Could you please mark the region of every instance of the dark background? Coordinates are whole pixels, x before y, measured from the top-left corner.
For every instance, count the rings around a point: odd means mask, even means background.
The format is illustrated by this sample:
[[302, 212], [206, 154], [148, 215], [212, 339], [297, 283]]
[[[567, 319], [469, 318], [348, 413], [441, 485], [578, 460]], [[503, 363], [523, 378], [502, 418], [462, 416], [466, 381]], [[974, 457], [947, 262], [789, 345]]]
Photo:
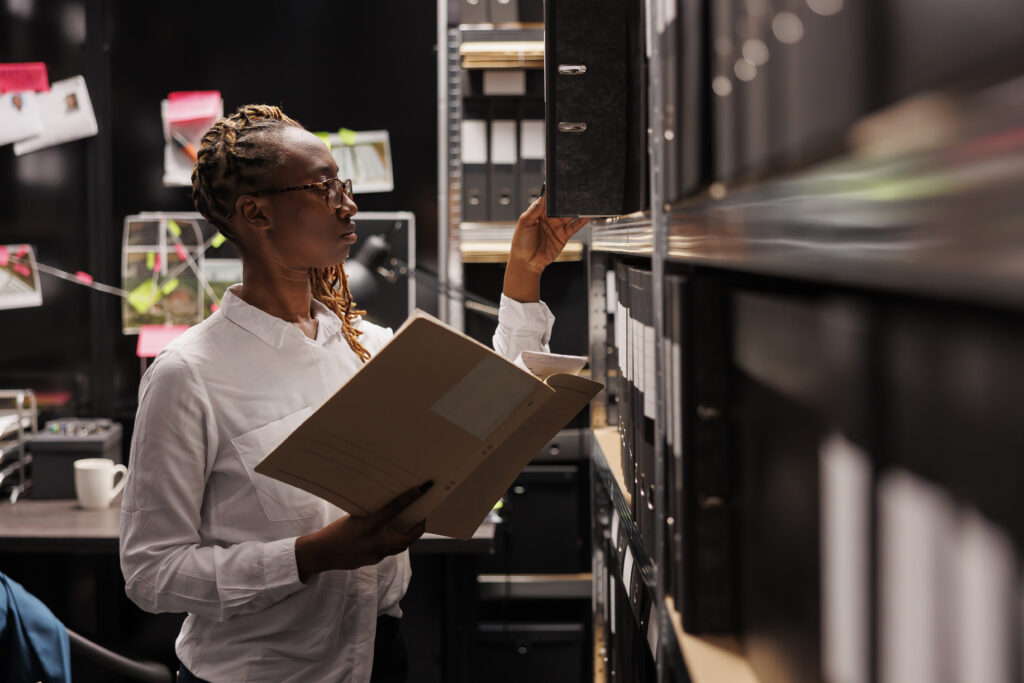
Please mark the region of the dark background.
[[[0, 13], [0, 62], [45, 61], [51, 82], [82, 73], [87, 80], [100, 135], [15, 158], [11, 145], [0, 149], [0, 244], [34, 244], [39, 262], [71, 272], [83, 269], [105, 284], [120, 285], [120, 248], [124, 216], [145, 210], [192, 211], [187, 188], [162, 186], [163, 143], [159, 103], [172, 90], [220, 89], [227, 114], [246, 102], [276, 104], [310, 130], [389, 130], [396, 178], [393, 192], [356, 196], [361, 211], [412, 211], [416, 215], [418, 265], [436, 273], [437, 252], [436, 11], [434, 3], [412, 0], [372, 3], [311, 0], [300, 3], [212, 3], [187, 0], [170, 3], [141, 3], [118, 0], [49, 0], [8, 3]], [[135, 354], [136, 336], [122, 336], [119, 299], [41, 273], [43, 307], [0, 312], [0, 385], [69, 393], [68, 402], [48, 409], [45, 415], [104, 415], [126, 423], [126, 442], [135, 409], [140, 366]], [[428, 289], [419, 305], [431, 308], [437, 299]]]

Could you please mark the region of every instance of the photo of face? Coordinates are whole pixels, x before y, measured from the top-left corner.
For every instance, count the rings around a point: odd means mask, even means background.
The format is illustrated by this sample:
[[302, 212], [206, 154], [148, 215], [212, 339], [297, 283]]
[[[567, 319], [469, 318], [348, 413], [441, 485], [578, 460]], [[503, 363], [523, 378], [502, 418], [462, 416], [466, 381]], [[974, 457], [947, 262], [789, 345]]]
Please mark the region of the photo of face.
[[23, 106], [23, 100], [20, 94], [14, 94], [12, 97], [12, 104], [16, 110], [20, 112]]
[[73, 92], [66, 95], [65, 100], [66, 109], [66, 113], [70, 113], [74, 111], [78, 110], [79, 106], [77, 97], [76, 93]]

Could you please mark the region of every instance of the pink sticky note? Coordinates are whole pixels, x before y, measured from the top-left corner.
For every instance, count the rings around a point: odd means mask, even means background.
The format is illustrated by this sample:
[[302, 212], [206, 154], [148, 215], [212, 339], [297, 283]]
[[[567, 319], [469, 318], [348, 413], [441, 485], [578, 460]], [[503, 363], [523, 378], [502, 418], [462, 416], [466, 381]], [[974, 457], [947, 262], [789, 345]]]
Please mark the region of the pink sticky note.
[[171, 123], [179, 123], [210, 118], [214, 118], [219, 115], [221, 104], [221, 91], [183, 91], [168, 93], [167, 121]]
[[27, 278], [31, 276], [31, 269], [25, 265], [20, 263], [18, 263], [13, 265], [13, 269], [22, 276]]
[[46, 66], [44, 62], [32, 62], [30, 63], [10, 63], [0, 64], [0, 93], [26, 91], [46, 92], [50, 90]]
[[75, 276], [79, 281], [87, 285], [91, 285], [94, 281], [94, 278], [89, 274], [83, 271], [76, 271]]
[[177, 255], [181, 261], [187, 261], [187, 255], [184, 246], [179, 242], [175, 242], [175, 248]]
[[137, 348], [137, 356], [141, 358], [151, 358], [157, 356], [164, 348], [188, 329], [189, 325], [142, 325], [140, 329]]
[[8, 248], [4, 245], [0, 245], [0, 267], [6, 267], [9, 262], [9, 256], [10, 256]]
[[157, 253], [154, 257], [154, 272], [159, 273], [161, 272], [161, 254]]
[[219, 309], [219, 305], [215, 302], [210, 304], [210, 307], [211, 313], [216, 313]]
[[18, 258], [22, 258], [28, 253], [28, 249], [27, 245], [22, 244], [19, 248], [15, 255]]

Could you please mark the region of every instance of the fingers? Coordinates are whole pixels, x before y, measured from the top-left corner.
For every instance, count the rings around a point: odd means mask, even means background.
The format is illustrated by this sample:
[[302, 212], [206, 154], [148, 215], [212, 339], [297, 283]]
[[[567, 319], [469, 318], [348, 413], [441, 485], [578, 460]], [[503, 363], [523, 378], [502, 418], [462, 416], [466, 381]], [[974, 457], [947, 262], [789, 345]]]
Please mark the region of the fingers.
[[533, 223], [539, 221], [544, 215], [546, 204], [546, 198], [542, 195], [529, 205], [529, 206], [521, 215], [519, 220], [522, 222]]
[[398, 516], [403, 511], [430, 489], [433, 485], [433, 481], [428, 481], [421, 485], [409, 489], [399, 495], [383, 507], [379, 512], [372, 516], [375, 523], [380, 524], [386, 523]]
[[382, 542], [385, 549], [382, 551], [382, 557], [398, 554], [407, 549], [413, 543], [421, 537], [425, 531], [425, 520], [422, 520], [407, 530], [391, 529], [389, 538]]

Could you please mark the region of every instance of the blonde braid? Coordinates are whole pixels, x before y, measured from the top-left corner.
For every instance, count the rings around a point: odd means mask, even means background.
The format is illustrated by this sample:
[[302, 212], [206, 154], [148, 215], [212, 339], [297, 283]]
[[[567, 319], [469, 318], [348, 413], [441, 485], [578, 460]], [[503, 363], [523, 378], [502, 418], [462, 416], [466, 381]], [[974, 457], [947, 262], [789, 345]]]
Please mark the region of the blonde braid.
[[366, 311], [356, 309], [348, 285], [347, 278], [342, 263], [328, 268], [311, 268], [309, 274], [310, 283], [313, 296], [336, 314], [341, 321], [343, 334], [353, 352], [365, 363], [372, 355], [357, 339], [363, 333], [352, 325], [361, 316], [366, 315]]

